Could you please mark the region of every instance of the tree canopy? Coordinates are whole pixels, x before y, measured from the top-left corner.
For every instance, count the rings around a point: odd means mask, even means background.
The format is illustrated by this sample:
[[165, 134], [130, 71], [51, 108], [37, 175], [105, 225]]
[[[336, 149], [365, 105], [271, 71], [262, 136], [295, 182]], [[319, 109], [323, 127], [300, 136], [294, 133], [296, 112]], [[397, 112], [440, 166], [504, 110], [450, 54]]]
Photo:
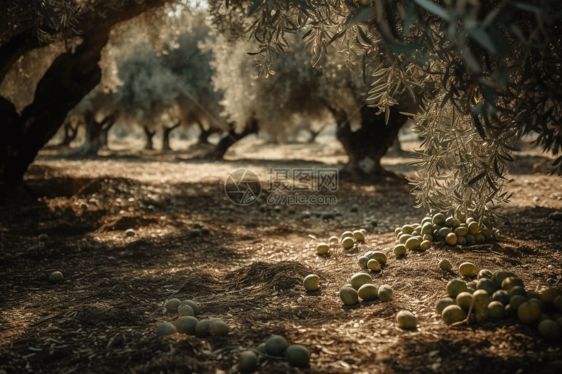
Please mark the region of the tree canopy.
[[[517, 150], [517, 142], [525, 133], [538, 132], [537, 144], [556, 155], [562, 150], [562, 104], [560, 38], [562, 3], [552, 0], [500, 1], [460, 0], [359, 0], [322, 0], [311, 2], [304, 0], [252, 0], [249, 4], [235, 1], [228, 3], [218, 0], [210, 0], [210, 8], [214, 23], [226, 31], [224, 13], [238, 14], [236, 20], [248, 26], [248, 32], [259, 44], [259, 72], [265, 76], [269, 73], [277, 55], [285, 53], [291, 44], [285, 36], [301, 30], [307, 31], [304, 40], [313, 55], [311, 64], [321, 66], [330, 54], [344, 52], [348, 65], [364, 65], [375, 62], [378, 66], [373, 73], [368, 104], [388, 114], [390, 107], [399, 103], [397, 96], [418, 86], [425, 94], [423, 105], [415, 114], [416, 130], [424, 139], [417, 164], [418, 172], [412, 183], [420, 207], [438, 210], [472, 210], [479, 216], [495, 217], [492, 208], [510, 197], [504, 191], [509, 163], [513, 161], [512, 152]], [[337, 41], [347, 46], [343, 51], [332, 47]], [[561, 156], [554, 164], [560, 173], [562, 162]]]

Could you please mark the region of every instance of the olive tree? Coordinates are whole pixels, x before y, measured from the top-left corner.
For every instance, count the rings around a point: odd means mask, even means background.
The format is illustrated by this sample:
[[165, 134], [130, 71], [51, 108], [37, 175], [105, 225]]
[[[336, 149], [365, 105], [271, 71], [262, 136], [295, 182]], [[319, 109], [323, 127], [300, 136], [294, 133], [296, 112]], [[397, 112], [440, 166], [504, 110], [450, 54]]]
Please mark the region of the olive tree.
[[[57, 131], [64, 122], [69, 111], [100, 83], [102, 75], [102, 53], [110, 39], [117, 36], [110, 31], [122, 23], [144, 13], [147, 26], [162, 22], [169, 27], [183, 28], [187, 25], [178, 17], [168, 17], [169, 13], [186, 6], [181, 2], [158, 0], [103, 0], [92, 2], [69, 0], [42, 1], [36, 0], [14, 0], [0, 2], [0, 87], [17, 75], [18, 62], [31, 58], [40, 60], [48, 67], [44, 70], [34, 68], [26, 73], [34, 75], [34, 89], [29, 92], [30, 97], [22, 107], [0, 93], [0, 115], [4, 124], [0, 138], [0, 183], [19, 182], [38, 152]], [[62, 51], [54, 55], [48, 48], [51, 44]], [[156, 27], [155, 36], [160, 31]]]
[[162, 150], [170, 150], [170, 133], [178, 127], [198, 126], [200, 131], [199, 142], [204, 144], [210, 135], [222, 127], [220, 114], [223, 109], [219, 102], [222, 98], [222, 92], [214, 90], [210, 79], [214, 73], [210, 65], [211, 55], [210, 51], [202, 51], [198, 44], [209, 37], [210, 29], [205, 20], [205, 13], [201, 11], [189, 15], [190, 27], [188, 32], [160, 36], [165, 48], [156, 48], [145, 38], [137, 38], [124, 49], [119, 45], [109, 49], [114, 52], [113, 63], [115, 73], [113, 88], [116, 106], [126, 113], [128, 121], [140, 123], [147, 137], [146, 149], [153, 149], [152, 139], [156, 131], [162, 129]]
[[[253, 121], [259, 122], [259, 130], [268, 134], [274, 139], [280, 138], [302, 118], [309, 122], [316, 121], [326, 123], [332, 119], [337, 123], [336, 137], [342, 144], [350, 159], [341, 172], [355, 175], [384, 176], [390, 174], [381, 167], [381, 158], [392, 145], [400, 128], [408, 118], [396, 112], [387, 125], [383, 115], [366, 105], [369, 87], [365, 82], [365, 73], [374, 70], [371, 63], [360, 69], [346, 65], [346, 61], [338, 55], [327, 56], [321, 68], [310, 65], [312, 54], [304, 49], [303, 31], [296, 35], [286, 35], [292, 48], [283, 48], [282, 53], [265, 71], [265, 76], [260, 78], [258, 70], [263, 67], [258, 56], [257, 65], [252, 60], [259, 50], [259, 44], [242, 41], [232, 45], [219, 38], [219, 43], [209, 43], [214, 53], [217, 73], [213, 80], [215, 87], [225, 92], [224, 106], [229, 120], [239, 125], [241, 134], [244, 125]], [[402, 105], [402, 110], [411, 112], [412, 100], [407, 98]], [[225, 153], [216, 152], [220, 156]]]
[[[227, 21], [248, 25], [248, 34], [260, 44], [258, 72], [266, 76], [276, 58], [289, 44], [284, 37], [299, 30], [307, 30], [305, 41], [313, 52], [312, 64], [320, 64], [329, 55], [334, 53], [332, 46], [337, 42], [345, 44], [349, 63], [365, 65], [370, 62], [378, 64], [371, 77], [372, 88], [367, 102], [389, 118], [393, 107], [401, 103], [406, 95], [415, 96], [414, 88], [419, 88], [424, 95], [422, 108], [411, 113], [416, 124], [415, 129], [424, 140], [416, 156], [420, 158], [412, 183], [419, 207], [443, 211], [458, 210], [494, 221], [494, 208], [508, 200], [509, 194], [504, 191], [508, 179], [507, 172], [519, 139], [531, 131], [538, 133], [537, 144], [556, 155], [562, 148], [562, 101], [560, 39], [562, 3], [554, 0], [437, 0], [320, 0], [313, 2], [302, 0], [253, 0], [249, 3], [234, 1], [227, 4], [219, 0], [210, 0], [210, 9], [219, 28], [229, 29], [222, 24]], [[553, 164], [560, 173], [562, 161], [560, 156]]]

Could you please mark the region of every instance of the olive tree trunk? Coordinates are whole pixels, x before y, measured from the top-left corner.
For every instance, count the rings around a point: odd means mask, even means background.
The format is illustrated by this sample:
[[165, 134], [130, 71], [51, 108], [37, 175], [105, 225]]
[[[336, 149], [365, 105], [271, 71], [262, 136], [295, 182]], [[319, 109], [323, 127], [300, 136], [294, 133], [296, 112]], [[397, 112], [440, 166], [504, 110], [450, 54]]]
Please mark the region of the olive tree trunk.
[[341, 143], [348, 157], [348, 161], [340, 172], [340, 175], [359, 176], [389, 176], [394, 174], [384, 169], [381, 164], [381, 159], [393, 144], [401, 127], [405, 124], [408, 119], [406, 116], [399, 114], [397, 107], [390, 107], [390, 115], [388, 124], [385, 123], [385, 113], [377, 115], [378, 110], [365, 105], [360, 109], [361, 121], [361, 128], [356, 131], [352, 131], [347, 113], [341, 110], [331, 107], [327, 107], [332, 113], [338, 125], [338, 130], [336, 136]]
[[147, 139], [146, 142], [144, 149], [145, 150], [154, 150], [153, 139], [154, 135], [156, 134], [156, 130], [150, 131], [147, 126], [143, 126], [144, 131]]
[[197, 144], [200, 145], [206, 145], [210, 144], [208, 140], [208, 139], [212, 134], [216, 133], [221, 132], [221, 130], [217, 128], [211, 126], [207, 129], [206, 130], [201, 122], [197, 122], [200, 132], [198, 138]]
[[69, 147], [71, 143], [76, 137], [78, 132], [79, 124], [78, 122], [74, 128], [69, 120], [64, 125], [64, 137], [62, 141], [56, 146], [61, 147]]
[[115, 118], [112, 114], [106, 117], [100, 122], [96, 122], [94, 113], [90, 111], [85, 112], [86, 132], [86, 137], [84, 143], [72, 152], [73, 155], [82, 156], [88, 156], [97, 155], [98, 151], [104, 146], [104, 141], [107, 142], [107, 132], [115, 122]]
[[181, 125], [181, 121], [171, 127], [163, 126], [163, 130], [162, 149], [164, 151], [168, 151], [172, 150], [170, 146], [170, 133]]
[[324, 129], [327, 125], [328, 124], [324, 124], [319, 130], [316, 130], [308, 129], [309, 133], [310, 131], [310, 136], [307, 142], [308, 143], [312, 143], [316, 142], [316, 139], [318, 136]]
[[251, 118], [245, 126], [241, 133], [236, 133], [234, 124], [229, 124], [229, 130], [227, 134], [223, 136], [214, 148], [202, 156], [200, 158], [211, 159], [222, 159], [230, 147], [245, 137], [249, 135], [258, 133], [259, 125], [258, 127], [258, 122], [255, 118]]
[[115, 119], [113, 116], [109, 122], [108, 122], [103, 126], [102, 127], [100, 135], [100, 149], [109, 149], [108, 142], [108, 135], [110, 130], [113, 126], [115, 123]]

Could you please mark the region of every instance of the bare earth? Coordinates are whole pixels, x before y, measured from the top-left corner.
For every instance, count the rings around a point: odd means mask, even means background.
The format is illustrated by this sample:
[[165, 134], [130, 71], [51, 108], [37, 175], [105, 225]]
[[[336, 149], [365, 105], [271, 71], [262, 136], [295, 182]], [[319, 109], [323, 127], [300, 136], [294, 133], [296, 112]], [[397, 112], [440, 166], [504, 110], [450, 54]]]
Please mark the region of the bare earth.
[[[314, 373], [562, 373], [562, 343], [541, 340], [535, 326], [525, 326], [512, 319], [489, 321], [481, 325], [447, 328], [435, 312], [434, 303], [445, 295], [446, 282], [458, 277], [457, 266], [465, 260], [492, 271], [503, 268], [520, 275], [529, 291], [548, 286], [562, 287], [562, 224], [547, 219], [549, 213], [562, 209], [562, 177], [531, 173], [533, 164], [549, 158], [533, 150], [525, 151], [514, 169], [510, 190], [516, 192], [509, 206], [502, 208], [508, 219], [500, 229], [506, 241], [461, 248], [437, 244], [424, 253], [410, 253], [400, 260], [393, 257], [394, 227], [421, 220], [425, 212], [416, 209], [407, 185], [387, 181], [365, 182], [340, 180], [336, 206], [315, 205], [283, 207], [280, 212], [261, 212], [267, 193], [251, 206], [232, 205], [224, 193], [224, 180], [234, 169], [249, 168], [258, 174], [266, 189], [269, 168], [328, 168], [345, 162], [345, 156], [336, 142], [330, 141], [318, 151], [320, 143], [271, 146], [257, 140], [245, 142], [229, 153], [225, 162], [190, 161], [188, 152], [166, 153], [117, 150], [92, 159], [63, 158], [61, 150], [44, 151], [31, 167], [26, 182], [34, 197], [0, 209], [0, 373], [212, 373], [237, 372], [237, 351], [255, 347], [273, 334], [283, 335], [289, 342], [306, 345], [311, 353], [311, 369], [293, 369], [283, 360], [262, 360], [259, 373], [309, 372]], [[389, 284], [395, 289], [393, 301], [361, 303], [355, 307], [343, 307], [336, 293], [356, 271], [358, 256], [370, 249], [386, 251], [389, 261], [379, 273], [372, 273], [376, 285]], [[172, 297], [199, 302], [203, 318], [221, 318], [232, 327], [227, 338], [201, 338], [176, 334], [165, 338], [155, 336], [156, 326], [164, 321], [174, 321], [178, 316], [165, 313], [164, 303]], [[361, 228], [368, 230], [366, 241], [358, 250], [321, 257], [315, 254], [316, 244], [344, 231]], [[395, 314], [404, 308], [417, 315], [418, 329], [404, 332], [395, 325]], [[383, 160], [389, 170], [408, 175], [410, 158], [391, 154]], [[321, 290], [307, 294], [300, 284], [305, 275], [314, 273], [321, 277]], [[210, 236], [191, 237], [189, 230], [196, 221], [210, 228]], [[65, 275], [65, 282], [53, 286], [47, 276], [57, 269]], [[453, 272], [440, 271], [437, 262], [447, 257], [455, 267]], [[315, 216], [326, 212], [337, 213], [332, 221]], [[134, 238], [124, 236], [128, 227], [137, 230]], [[46, 232], [50, 239], [42, 244], [36, 237]], [[352, 204], [360, 205], [357, 213], [349, 212]], [[301, 218], [304, 210], [312, 213], [311, 218]]]

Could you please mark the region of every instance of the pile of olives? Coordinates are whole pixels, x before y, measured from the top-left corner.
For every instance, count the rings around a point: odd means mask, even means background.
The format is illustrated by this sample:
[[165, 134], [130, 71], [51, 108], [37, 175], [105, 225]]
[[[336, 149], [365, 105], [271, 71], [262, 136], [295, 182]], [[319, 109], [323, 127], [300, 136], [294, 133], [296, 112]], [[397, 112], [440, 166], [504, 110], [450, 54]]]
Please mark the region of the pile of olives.
[[491, 225], [489, 219], [485, 217], [480, 224], [475, 218], [471, 217], [466, 218], [463, 212], [457, 211], [455, 215], [447, 217], [442, 213], [438, 213], [432, 216], [428, 216], [423, 219], [420, 224], [416, 223], [409, 225], [405, 225], [394, 230], [399, 244], [395, 246], [394, 252], [397, 257], [405, 254], [407, 250], [414, 251], [418, 250], [423, 251], [427, 250], [433, 242], [438, 242], [444, 240], [449, 246], [462, 245], [469, 245], [485, 243], [493, 238], [492, 232], [490, 230]]
[[178, 313], [178, 318], [174, 323], [164, 322], [157, 327], [156, 332], [157, 336], [165, 336], [177, 333], [192, 335], [199, 337], [204, 337], [209, 335], [214, 336], [224, 336], [228, 335], [230, 328], [225, 322], [220, 319], [207, 319], [199, 320], [194, 317], [200, 314], [199, 306], [194, 302], [190, 300], [181, 301], [176, 298], [172, 298], [166, 304], [166, 309], [168, 313]]
[[331, 249], [336, 247], [338, 244], [341, 245], [344, 250], [348, 250], [352, 249], [355, 245], [360, 243], [364, 243], [365, 239], [366, 231], [365, 229], [361, 229], [351, 232], [352, 231], [347, 231], [342, 234], [339, 239], [337, 236], [333, 236], [328, 239], [329, 244], [322, 242], [318, 244], [316, 248], [317, 254], [321, 255], [325, 255], [329, 253]]
[[560, 340], [562, 328], [562, 290], [555, 288], [547, 288], [539, 292], [525, 290], [524, 282], [514, 273], [503, 270], [492, 271], [485, 269], [478, 271], [474, 265], [469, 263], [463, 263], [460, 268], [461, 275], [468, 277], [477, 276], [477, 280], [468, 283], [461, 279], [453, 279], [447, 285], [447, 298], [440, 299], [436, 304], [436, 312], [441, 315], [445, 323], [449, 325], [466, 321], [473, 323], [479, 323], [489, 319], [515, 318], [527, 325], [536, 326], [541, 337], [547, 340]]
[[242, 372], [254, 371], [258, 366], [258, 356], [264, 356], [267, 360], [267, 356], [275, 358], [283, 358], [288, 361], [290, 365], [301, 368], [305, 368], [309, 366], [310, 359], [310, 355], [307, 348], [301, 345], [291, 345], [290, 347], [288, 343], [282, 336], [274, 335], [267, 339], [265, 343], [261, 343], [255, 350], [246, 350], [241, 352], [239, 356], [239, 362], [238, 367]]
[[372, 301], [378, 299], [382, 301], [390, 301], [393, 297], [393, 291], [391, 287], [387, 285], [382, 285], [379, 287], [375, 286], [373, 280], [369, 274], [365, 273], [356, 273], [351, 278], [350, 283], [345, 285], [340, 289], [339, 294], [340, 300], [347, 306], [352, 306], [357, 304], [360, 298], [365, 301]]

